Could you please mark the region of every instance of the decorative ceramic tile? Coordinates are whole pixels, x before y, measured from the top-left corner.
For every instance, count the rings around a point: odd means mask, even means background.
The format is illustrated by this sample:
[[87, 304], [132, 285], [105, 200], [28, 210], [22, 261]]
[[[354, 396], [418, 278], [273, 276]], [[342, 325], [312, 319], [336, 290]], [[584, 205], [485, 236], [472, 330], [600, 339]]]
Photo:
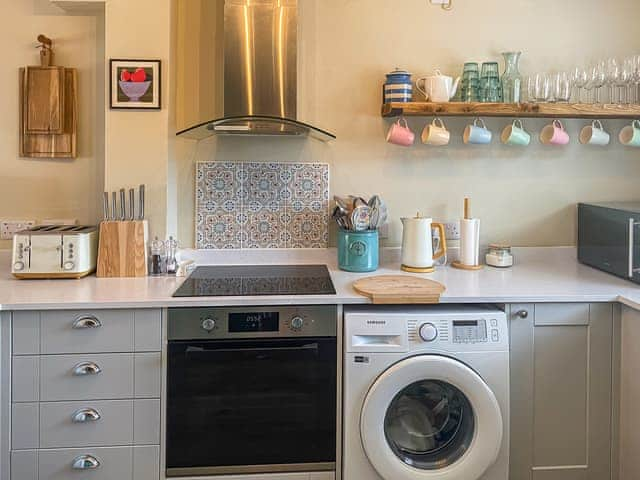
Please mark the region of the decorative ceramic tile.
[[300, 201], [307, 204], [316, 201], [329, 201], [329, 178], [328, 165], [324, 164], [291, 164], [291, 177], [289, 187], [292, 201]]
[[196, 171], [196, 248], [325, 248], [328, 244], [328, 225], [329, 173], [327, 164], [202, 162], [198, 164]]
[[304, 207], [297, 211], [292, 211], [289, 229], [291, 235], [290, 248], [326, 248], [328, 241], [328, 214], [326, 210], [317, 212], [308, 207]]

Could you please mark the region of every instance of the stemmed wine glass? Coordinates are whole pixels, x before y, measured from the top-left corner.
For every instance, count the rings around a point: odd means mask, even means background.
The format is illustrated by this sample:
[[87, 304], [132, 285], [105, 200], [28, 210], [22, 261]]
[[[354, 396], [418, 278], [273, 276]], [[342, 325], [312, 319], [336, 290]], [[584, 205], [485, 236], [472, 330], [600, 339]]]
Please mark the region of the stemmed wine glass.
[[633, 58], [634, 69], [633, 82], [635, 86], [635, 103], [640, 103], [640, 55], [635, 55]]
[[610, 103], [620, 103], [620, 98], [618, 94], [617, 98], [617, 102], [614, 98], [614, 91], [619, 81], [620, 73], [620, 68], [616, 59], [614, 58], [607, 58], [606, 63], [605, 82], [609, 89], [609, 99]]
[[[619, 103], [628, 103], [628, 89], [627, 89], [629, 82], [631, 74], [631, 69], [627, 61], [623, 63], [619, 70], [619, 75], [616, 84], [619, 90], [619, 96], [620, 100]], [[624, 99], [622, 98], [624, 95]]]
[[589, 84], [594, 91], [594, 95], [593, 99], [596, 104], [600, 104], [600, 89], [605, 85], [606, 71], [605, 64], [602, 62], [600, 62], [591, 68], [589, 80]]
[[577, 67], [572, 71], [570, 80], [576, 89], [577, 93], [577, 103], [582, 103], [582, 89], [586, 86], [587, 82], [587, 71], [580, 67]]

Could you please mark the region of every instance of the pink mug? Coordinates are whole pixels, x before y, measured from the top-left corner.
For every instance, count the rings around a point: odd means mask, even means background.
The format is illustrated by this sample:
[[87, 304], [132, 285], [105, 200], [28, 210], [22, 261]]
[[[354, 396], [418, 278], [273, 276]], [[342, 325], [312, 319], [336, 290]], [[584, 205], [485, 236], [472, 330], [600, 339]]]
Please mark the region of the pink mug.
[[415, 139], [415, 135], [408, 126], [407, 122], [404, 118], [400, 118], [398, 121], [391, 125], [386, 138], [386, 141], [393, 144], [403, 146], [409, 146], [413, 145]]
[[562, 124], [559, 120], [554, 120], [553, 123], [548, 125], [543, 128], [540, 134], [540, 140], [542, 144], [547, 145], [566, 145], [569, 143], [570, 139], [568, 134], [565, 130]]

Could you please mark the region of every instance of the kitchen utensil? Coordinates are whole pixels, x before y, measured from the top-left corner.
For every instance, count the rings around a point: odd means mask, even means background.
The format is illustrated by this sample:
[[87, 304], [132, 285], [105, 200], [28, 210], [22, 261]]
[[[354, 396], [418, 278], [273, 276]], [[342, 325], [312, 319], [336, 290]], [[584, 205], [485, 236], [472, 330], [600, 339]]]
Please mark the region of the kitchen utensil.
[[440, 118], [436, 117], [431, 124], [428, 124], [423, 131], [421, 137], [423, 144], [438, 146], [448, 145], [450, 138], [450, 132], [446, 128], [443, 122]]
[[359, 205], [355, 207], [351, 213], [351, 226], [354, 231], [361, 231], [368, 230], [370, 225], [370, 209], [366, 203], [363, 205]]
[[419, 91], [423, 93], [426, 99], [431, 102], [449, 102], [456, 94], [460, 78], [459, 77], [454, 80], [453, 78], [442, 74], [440, 70], [436, 69], [434, 75], [419, 78], [416, 82], [416, 86]]
[[[410, 218], [401, 218], [403, 226], [402, 249], [402, 269], [406, 271], [428, 273], [434, 270], [434, 260], [443, 257], [447, 251], [444, 227], [441, 223], [434, 223], [431, 218], [422, 217], [419, 212], [416, 217]], [[432, 229], [437, 228], [440, 234], [441, 244], [439, 250], [434, 253], [433, 248], [434, 239]]]
[[120, 190], [120, 221], [125, 221], [126, 217], [126, 198], [125, 189], [123, 188], [121, 189]]
[[407, 121], [402, 117], [393, 123], [389, 129], [386, 139], [386, 142], [401, 146], [409, 146], [413, 145], [415, 138], [415, 134], [411, 130], [408, 125]]
[[492, 137], [492, 132], [488, 130], [484, 122], [481, 118], [476, 118], [472, 125], [468, 125], [464, 130], [463, 139], [465, 144], [476, 144], [480, 145], [487, 144], [491, 143]]
[[378, 269], [379, 255], [379, 239], [377, 230], [351, 231], [340, 229], [338, 233], [337, 252], [338, 250], [338, 265], [341, 270], [353, 272], [370, 272]]
[[525, 131], [523, 127], [522, 121], [519, 119], [515, 119], [512, 124], [506, 126], [502, 133], [501, 138], [502, 143], [506, 145], [519, 146], [529, 146], [531, 138], [530, 134]]
[[362, 197], [356, 196], [352, 196], [352, 208], [354, 209], [359, 206], [366, 206], [368, 205], [366, 200]]
[[108, 222], [109, 218], [109, 197], [108, 192], [104, 192], [103, 195], [103, 220]]
[[135, 218], [135, 191], [133, 188], [129, 190], [129, 220], [134, 222]]
[[369, 200], [368, 205], [370, 209], [370, 223], [369, 230], [375, 230], [379, 227], [380, 214], [381, 198], [377, 195], [373, 195]]
[[96, 256], [98, 245], [98, 233], [95, 226], [41, 225], [16, 233], [13, 238], [12, 265], [12, 274], [18, 278], [80, 278], [90, 274], [96, 269]]
[[145, 186], [146, 185], [142, 184], [139, 187], [139, 211], [138, 220], [144, 220], [145, 218]]
[[565, 130], [563, 125], [560, 120], [554, 120], [553, 123], [548, 125], [543, 128], [540, 134], [540, 141], [545, 145], [566, 145], [570, 142], [569, 136]]
[[112, 192], [112, 200], [111, 211], [112, 209], [111, 220], [113, 220], [113, 221], [117, 220], [117, 196], [116, 191]]
[[398, 102], [412, 102], [412, 92], [413, 94], [412, 74], [404, 70], [396, 68], [395, 70], [387, 74], [386, 75], [386, 81], [383, 87], [383, 103]]
[[584, 145], [592, 145], [605, 146], [610, 143], [610, 135], [604, 129], [601, 122], [598, 120], [594, 120], [591, 124], [584, 127], [581, 131], [579, 137], [580, 143]]
[[633, 147], [640, 147], [640, 120], [634, 120], [631, 125], [624, 127], [621, 131], [619, 135], [619, 140], [623, 145]]
[[373, 304], [435, 304], [439, 303], [441, 294], [446, 290], [445, 286], [438, 282], [410, 275], [383, 275], [363, 278], [354, 282], [353, 287], [356, 292], [371, 299]]

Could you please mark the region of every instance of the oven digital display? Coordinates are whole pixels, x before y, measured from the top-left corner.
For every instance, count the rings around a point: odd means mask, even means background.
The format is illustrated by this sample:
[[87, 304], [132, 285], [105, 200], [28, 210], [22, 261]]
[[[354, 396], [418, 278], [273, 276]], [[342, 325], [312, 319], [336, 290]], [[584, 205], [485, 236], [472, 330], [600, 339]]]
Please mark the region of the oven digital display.
[[487, 329], [485, 320], [453, 320], [453, 343], [466, 343], [487, 342]]
[[228, 319], [228, 331], [232, 333], [253, 332], [279, 332], [279, 312], [248, 312], [246, 313], [230, 313]]

